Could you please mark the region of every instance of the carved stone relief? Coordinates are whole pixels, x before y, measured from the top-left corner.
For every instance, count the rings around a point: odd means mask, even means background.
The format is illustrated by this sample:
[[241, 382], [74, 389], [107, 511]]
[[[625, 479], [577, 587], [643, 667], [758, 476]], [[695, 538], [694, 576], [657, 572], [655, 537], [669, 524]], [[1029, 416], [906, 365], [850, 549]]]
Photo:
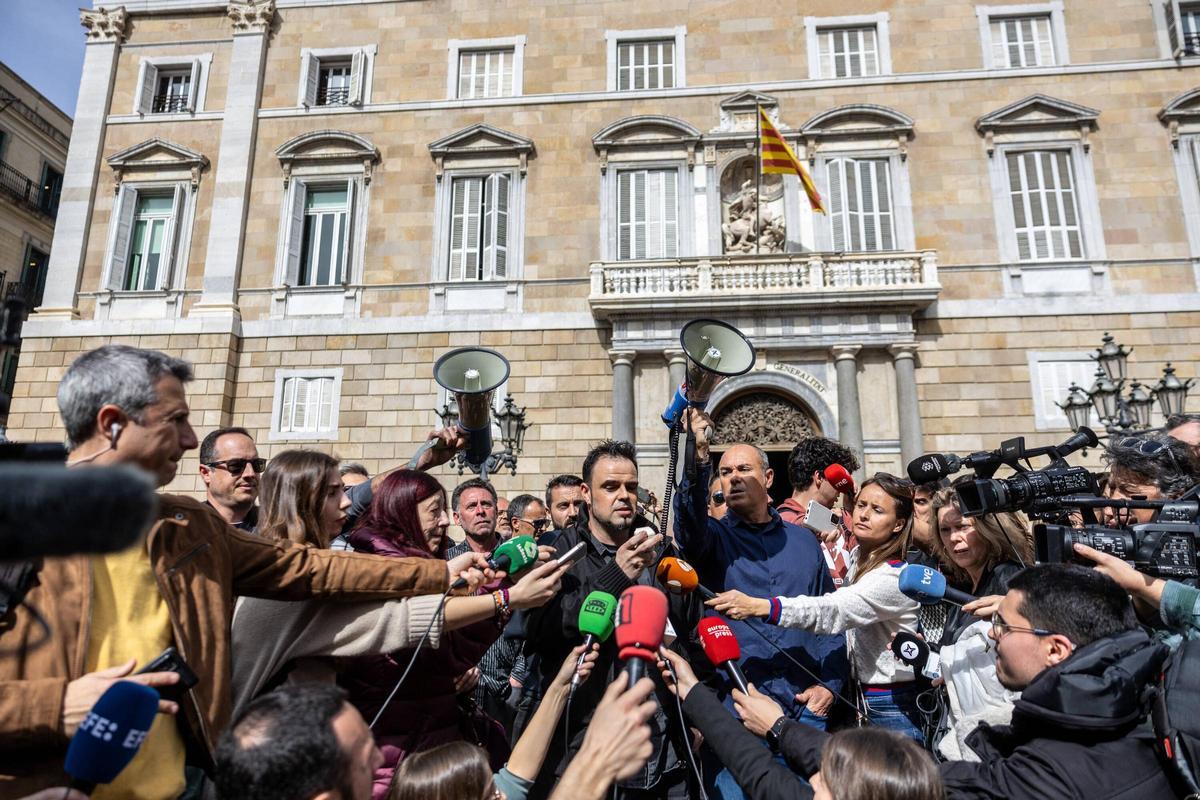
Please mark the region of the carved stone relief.
[[714, 419], [714, 445], [727, 445], [739, 443], [753, 444], [764, 449], [790, 448], [800, 439], [820, 435], [819, 427], [805, 410], [781, 396], [767, 393], [753, 393], [737, 398], [719, 410]]
[[756, 192], [755, 156], [733, 161], [724, 171], [721, 178], [722, 228], [724, 253], [779, 253], [784, 251], [786, 240], [784, 198], [784, 185], [781, 175], [762, 175], [761, 196]]

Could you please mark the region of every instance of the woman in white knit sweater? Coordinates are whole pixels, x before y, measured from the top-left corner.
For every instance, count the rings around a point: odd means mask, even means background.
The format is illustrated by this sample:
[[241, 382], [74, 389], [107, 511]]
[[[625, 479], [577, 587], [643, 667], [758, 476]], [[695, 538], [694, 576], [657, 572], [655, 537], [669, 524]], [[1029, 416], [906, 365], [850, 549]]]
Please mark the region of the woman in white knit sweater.
[[916, 632], [918, 604], [900, 592], [897, 579], [911, 540], [913, 490], [910, 482], [881, 472], [863, 484], [854, 501], [852, 516], [853, 532], [858, 542], [846, 585], [833, 593], [815, 597], [754, 598], [737, 591], [725, 591], [706, 604], [733, 619], [764, 618], [770, 623], [825, 634], [845, 633], [852, 666], [864, 698], [867, 715], [871, 722], [924, 742], [916, 699], [922, 688], [915, 678], [913, 670], [894, 656], [889, 645], [898, 631]]

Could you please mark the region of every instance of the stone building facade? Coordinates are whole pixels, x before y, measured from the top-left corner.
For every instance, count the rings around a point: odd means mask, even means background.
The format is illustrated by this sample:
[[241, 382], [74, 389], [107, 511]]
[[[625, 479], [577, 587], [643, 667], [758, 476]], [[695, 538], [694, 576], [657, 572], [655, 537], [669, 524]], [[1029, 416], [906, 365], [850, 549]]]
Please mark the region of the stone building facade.
[[[64, 168], [71, 130], [71, 118], [56, 107], [6, 65], [0, 62], [0, 299], [19, 294], [31, 306], [40, 305], [44, 291]], [[19, 362], [19, 346], [0, 351], [0, 431], [4, 431]]]
[[[808, 431], [836, 435], [866, 454], [864, 471], [896, 470], [920, 452], [987, 449], [1016, 434], [1042, 444], [1070, 433], [1054, 402], [1095, 370], [1086, 356], [1106, 330], [1134, 349], [1132, 376], [1152, 382], [1168, 358], [1184, 376], [1195, 375], [1200, 324], [1200, 86], [1197, 3], [1114, 0], [1102, 16], [1083, 0], [977, 5], [957, 0], [764, 1], [743, 9], [717, 0], [569, 3], [552, 0], [128, 0], [81, 12], [88, 44], [45, 301], [27, 325], [10, 428], [15, 438], [58, 439], [54, 385], [75, 354], [110, 340], [160, 348], [193, 360], [198, 377], [190, 392], [198, 432], [233, 423], [253, 429], [265, 455], [293, 446], [317, 447], [377, 469], [408, 459], [445, 399], [432, 379], [432, 362], [449, 347], [480, 344], [500, 350], [513, 364], [507, 386], [531, 423], [517, 475], [496, 477], [503, 493], [540, 489], [550, 475], [577, 470], [591, 442], [611, 434], [638, 442], [645, 483], [661, 491], [667, 446], [659, 414], [684, 371], [678, 329], [693, 317], [720, 317], [747, 332], [759, 354], [755, 369], [720, 386], [710, 405], [723, 436], [763, 443], [778, 466], [794, 437]], [[794, 177], [768, 179], [750, 214], [757, 109], [762, 108], [812, 172], [830, 213], [814, 214]], [[193, 461], [174, 488], [199, 488]]]

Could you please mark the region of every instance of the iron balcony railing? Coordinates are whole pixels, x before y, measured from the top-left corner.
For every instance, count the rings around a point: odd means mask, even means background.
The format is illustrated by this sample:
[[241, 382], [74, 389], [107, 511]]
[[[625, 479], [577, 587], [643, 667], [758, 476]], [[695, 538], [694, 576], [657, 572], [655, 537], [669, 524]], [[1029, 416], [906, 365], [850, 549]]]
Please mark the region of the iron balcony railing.
[[28, 177], [5, 162], [0, 161], [0, 190], [17, 202], [31, 210], [51, 218], [57, 214], [57, 199], [52, 192], [44, 190], [40, 183]]
[[188, 110], [188, 96], [184, 95], [169, 93], [156, 95], [153, 99], [152, 104], [152, 113], [166, 113], [183, 112]]
[[318, 90], [317, 105], [325, 106], [341, 106], [348, 105], [350, 100], [350, 87], [323, 87]]

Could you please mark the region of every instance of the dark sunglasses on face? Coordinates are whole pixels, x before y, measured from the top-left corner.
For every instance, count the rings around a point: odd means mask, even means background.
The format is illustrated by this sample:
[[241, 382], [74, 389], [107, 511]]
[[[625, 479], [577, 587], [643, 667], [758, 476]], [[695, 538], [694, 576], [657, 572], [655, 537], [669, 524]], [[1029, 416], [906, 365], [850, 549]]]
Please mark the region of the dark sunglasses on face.
[[242, 475], [247, 465], [250, 465], [256, 474], [261, 474], [265, 470], [267, 462], [266, 458], [257, 458], [255, 459], [231, 459], [220, 461], [215, 461], [205, 465], [211, 468], [219, 468], [224, 469], [235, 475]]

